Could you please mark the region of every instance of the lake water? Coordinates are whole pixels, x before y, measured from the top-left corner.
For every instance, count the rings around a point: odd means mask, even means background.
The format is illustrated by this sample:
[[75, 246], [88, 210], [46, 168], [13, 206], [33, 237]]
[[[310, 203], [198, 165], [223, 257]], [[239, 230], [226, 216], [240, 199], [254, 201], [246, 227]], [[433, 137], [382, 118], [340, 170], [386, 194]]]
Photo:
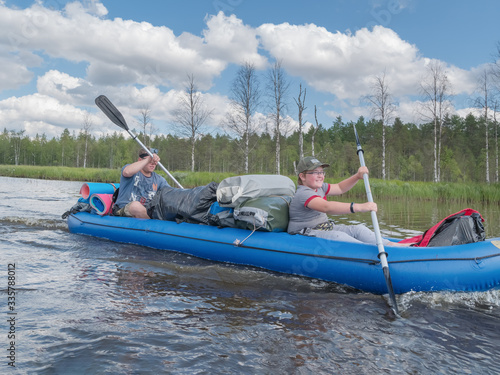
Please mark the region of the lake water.
[[[500, 294], [498, 290], [479, 293], [409, 293], [398, 296], [401, 318], [394, 317], [384, 297], [351, 290], [338, 285], [243, 267], [209, 262], [180, 254], [113, 242], [69, 233], [60, 215], [76, 203], [81, 183], [0, 177], [0, 319], [1, 373], [37, 374], [332, 374], [386, 373], [391, 374], [500, 374]], [[468, 206], [438, 202], [379, 201], [379, 222], [384, 235], [400, 238], [418, 234], [442, 218]], [[488, 237], [500, 237], [499, 205], [476, 205], [472, 207], [483, 214]], [[337, 220], [347, 222], [362, 221], [370, 225], [370, 215], [351, 215]], [[9, 285], [15, 282], [15, 299], [9, 299]]]

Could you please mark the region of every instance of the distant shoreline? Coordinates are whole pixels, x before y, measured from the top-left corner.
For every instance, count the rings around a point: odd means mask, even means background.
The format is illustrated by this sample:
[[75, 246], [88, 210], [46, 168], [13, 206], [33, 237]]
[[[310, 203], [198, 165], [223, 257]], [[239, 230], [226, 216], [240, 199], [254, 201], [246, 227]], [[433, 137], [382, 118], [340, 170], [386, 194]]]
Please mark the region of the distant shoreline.
[[[401, 199], [415, 199], [430, 200], [434, 199], [460, 201], [465, 203], [484, 202], [500, 204], [500, 184], [496, 183], [487, 184], [483, 183], [450, 183], [442, 182], [438, 183], [428, 182], [388, 180], [371, 179], [370, 184], [375, 197]], [[16, 165], [0, 165], [0, 176], [54, 180], [94, 182], [120, 182], [120, 169], [84, 168]], [[228, 177], [236, 175], [232, 173], [224, 173], [171, 171], [174, 177], [186, 188], [206, 185], [212, 181], [219, 182]], [[361, 181], [348, 193], [340, 198], [356, 198], [361, 199], [365, 197], [365, 190]], [[334, 183], [339, 181], [327, 177], [326, 182]], [[293, 176], [289, 176], [295, 183], [297, 179]], [[156, 171], [163, 176], [163, 171]], [[173, 182], [169, 181], [170, 185], [175, 186]]]

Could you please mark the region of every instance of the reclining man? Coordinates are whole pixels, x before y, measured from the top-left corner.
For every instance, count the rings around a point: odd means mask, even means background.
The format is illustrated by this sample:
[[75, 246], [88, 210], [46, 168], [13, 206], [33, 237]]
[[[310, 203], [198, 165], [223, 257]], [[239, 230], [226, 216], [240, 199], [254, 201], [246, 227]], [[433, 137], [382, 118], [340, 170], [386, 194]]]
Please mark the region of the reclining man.
[[120, 186], [117, 199], [113, 208], [113, 215], [120, 216], [149, 219], [145, 206], [154, 196], [159, 189], [165, 186], [170, 186], [164, 178], [156, 173], [154, 171], [160, 159], [157, 154], [158, 150], [151, 149], [153, 157], [150, 156], [145, 149], [140, 149], [137, 161], [131, 164], [128, 164], [123, 167], [120, 179]]

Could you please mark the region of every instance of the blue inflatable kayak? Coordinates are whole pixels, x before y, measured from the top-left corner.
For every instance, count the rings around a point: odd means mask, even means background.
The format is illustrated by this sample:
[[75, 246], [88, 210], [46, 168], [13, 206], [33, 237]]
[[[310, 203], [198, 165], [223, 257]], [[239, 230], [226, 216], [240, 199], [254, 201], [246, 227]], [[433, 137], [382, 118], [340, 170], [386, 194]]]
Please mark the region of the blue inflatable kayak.
[[[130, 243], [158, 249], [175, 251], [214, 261], [253, 266], [287, 274], [299, 275], [346, 285], [360, 290], [377, 294], [387, 294], [387, 287], [379, 260], [377, 247], [373, 245], [346, 243], [284, 233], [264, 232], [232, 228], [220, 228], [213, 226], [156, 220], [149, 220], [99, 215], [85, 212], [68, 215], [68, 226], [71, 233], [89, 235], [123, 243]], [[454, 246], [432, 247], [386, 247], [394, 292], [399, 294], [411, 291], [483, 291], [499, 287], [500, 281], [500, 238]]]

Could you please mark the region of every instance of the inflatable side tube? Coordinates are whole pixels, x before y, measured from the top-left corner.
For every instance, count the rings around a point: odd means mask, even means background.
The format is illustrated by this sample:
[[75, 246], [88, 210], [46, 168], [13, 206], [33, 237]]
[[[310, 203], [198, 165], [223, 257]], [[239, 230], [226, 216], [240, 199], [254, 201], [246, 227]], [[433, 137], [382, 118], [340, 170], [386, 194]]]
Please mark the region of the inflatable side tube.
[[90, 203], [91, 207], [95, 209], [98, 215], [107, 215], [111, 212], [112, 206], [112, 198], [113, 194], [92, 194], [90, 198]]
[[115, 190], [119, 188], [120, 184], [118, 183], [84, 183], [80, 189], [80, 193], [84, 199], [89, 199], [92, 194], [113, 194]]

